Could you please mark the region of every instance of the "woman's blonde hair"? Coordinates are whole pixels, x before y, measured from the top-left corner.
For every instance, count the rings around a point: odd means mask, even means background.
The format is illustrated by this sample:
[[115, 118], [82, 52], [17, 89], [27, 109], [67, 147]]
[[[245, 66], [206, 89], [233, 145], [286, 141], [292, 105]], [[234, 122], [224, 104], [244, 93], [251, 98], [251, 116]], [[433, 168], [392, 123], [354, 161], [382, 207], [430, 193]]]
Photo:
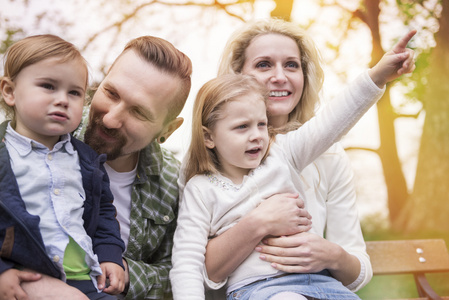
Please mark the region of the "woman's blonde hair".
[[[71, 43], [57, 36], [49, 34], [44, 35], [38, 35], [27, 37], [15, 43], [10, 47], [8, 49], [4, 57], [4, 75], [1, 79], [8, 78], [12, 81], [14, 81], [18, 75], [24, 68], [50, 58], [59, 58], [61, 62], [66, 62], [72, 60], [78, 60], [84, 65], [87, 75], [88, 69], [87, 63], [76, 47]], [[15, 116], [14, 107], [7, 105], [0, 93], [0, 104], [4, 111], [6, 119], [10, 119], [15, 123]], [[88, 81], [86, 81], [86, 88], [88, 84]]]
[[253, 93], [260, 95], [260, 100], [266, 104], [268, 94], [265, 87], [259, 84], [252, 76], [239, 74], [225, 74], [206, 82], [199, 90], [194, 103], [192, 118], [192, 136], [190, 145], [186, 155], [186, 161], [185, 176], [186, 182], [194, 176], [198, 174], [215, 173], [219, 171], [220, 167], [218, 159], [214, 150], [206, 147], [205, 140], [205, 129], [213, 130], [218, 120], [222, 118], [223, 107], [227, 103], [234, 100], [238, 97], [244, 96]]
[[[278, 19], [270, 19], [266, 20], [260, 20], [247, 24], [242, 28], [233, 34], [225, 47], [219, 66], [218, 75], [233, 73], [236, 74], [241, 73], [246, 59], [246, 50], [254, 38], [267, 34], [278, 34], [286, 36], [294, 40], [298, 46], [301, 57], [301, 65], [304, 77], [304, 89], [300, 100], [294, 110], [289, 113], [288, 123], [302, 124], [314, 116], [316, 104], [319, 102], [319, 93], [322, 87], [324, 79], [324, 74], [321, 65], [321, 57], [314, 42], [306, 33], [303, 29], [293, 23]], [[289, 126], [293, 128], [297, 128], [297, 126]]]

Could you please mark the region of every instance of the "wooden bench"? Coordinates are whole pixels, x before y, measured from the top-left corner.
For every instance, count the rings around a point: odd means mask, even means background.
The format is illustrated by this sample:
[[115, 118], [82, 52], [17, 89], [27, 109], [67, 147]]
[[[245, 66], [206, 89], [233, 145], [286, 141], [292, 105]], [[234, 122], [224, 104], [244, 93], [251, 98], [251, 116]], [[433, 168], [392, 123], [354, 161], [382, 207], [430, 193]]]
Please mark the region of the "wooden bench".
[[367, 251], [370, 256], [374, 275], [412, 274], [413, 274], [418, 292], [420, 299], [449, 299], [449, 297], [441, 297], [434, 291], [427, 280], [425, 274], [435, 272], [449, 272], [449, 255], [444, 240], [440, 239], [425, 239], [421, 240], [403, 240], [381, 241], [366, 241]]

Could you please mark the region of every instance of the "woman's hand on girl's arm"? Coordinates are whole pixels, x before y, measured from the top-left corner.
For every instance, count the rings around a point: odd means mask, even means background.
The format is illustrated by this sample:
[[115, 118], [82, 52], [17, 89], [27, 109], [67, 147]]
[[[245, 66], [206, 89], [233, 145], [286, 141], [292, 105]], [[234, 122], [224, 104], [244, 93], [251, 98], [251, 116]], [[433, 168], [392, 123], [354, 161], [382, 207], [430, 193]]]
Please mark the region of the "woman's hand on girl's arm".
[[304, 208], [304, 202], [295, 194], [284, 193], [275, 195], [262, 202], [259, 206], [245, 216], [234, 226], [222, 234], [210, 240], [207, 246], [206, 251], [205, 263], [209, 279], [215, 282], [220, 282], [227, 278], [248, 256], [265, 236], [274, 236], [287, 235], [307, 231], [311, 228], [311, 216]]
[[328, 269], [334, 277], [345, 285], [349, 285], [356, 280], [360, 272], [361, 267], [358, 258], [350, 254], [337, 244], [330, 242], [315, 234], [306, 232], [287, 236], [269, 238], [265, 239], [262, 245], [257, 246], [256, 251], [261, 253], [260, 258], [271, 263], [273, 267], [279, 270], [290, 273], [315, 273], [323, 270]]

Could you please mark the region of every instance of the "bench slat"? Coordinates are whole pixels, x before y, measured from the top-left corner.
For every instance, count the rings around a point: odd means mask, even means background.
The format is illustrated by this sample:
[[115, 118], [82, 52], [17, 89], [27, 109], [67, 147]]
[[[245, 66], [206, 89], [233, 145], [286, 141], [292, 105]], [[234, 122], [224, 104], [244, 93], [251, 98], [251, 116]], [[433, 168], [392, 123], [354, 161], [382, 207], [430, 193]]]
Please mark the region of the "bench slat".
[[366, 241], [367, 251], [370, 257], [375, 275], [428, 273], [435, 272], [445, 272], [449, 271], [449, 255], [444, 240], [440, 239], [425, 239], [421, 240], [406, 240], [384, 241]]

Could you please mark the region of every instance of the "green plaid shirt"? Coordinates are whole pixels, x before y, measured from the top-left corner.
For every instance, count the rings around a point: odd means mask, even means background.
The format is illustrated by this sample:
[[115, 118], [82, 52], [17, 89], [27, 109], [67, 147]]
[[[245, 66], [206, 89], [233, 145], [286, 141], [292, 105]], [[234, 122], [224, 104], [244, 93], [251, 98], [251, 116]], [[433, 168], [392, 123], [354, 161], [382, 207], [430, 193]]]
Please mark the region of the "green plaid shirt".
[[[178, 204], [178, 187], [177, 182], [180, 165], [179, 161], [168, 151], [160, 147], [158, 143], [153, 142], [140, 152], [137, 174], [132, 191], [132, 199], [130, 219], [130, 235], [127, 248], [124, 255], [129, 267], [130, 284], [125, 299], [172, 299], [169, 277], [169, 272], [171, 268], [171, 257]], [[82, 137], [85, 129], [80, 127], [74, 135]], [[87, 124], [87, 115], [85, 111], [83, 124]]]
[[159, 144], [153, 142], [140, 153], [137, 176], [133, 187], [130, 222], [130, 236], [124, 256], [128, 263], [129, 269], [130, 285], [125, 299], [172, 299], [169, 278], [169, 272], [171, 268], [171, 257], [173, 242], [173, 237], [176, 225], [176, 218], [178, 199], [178, 187], [177, 182], [180, 164], [168, 150], [160, 148]]

